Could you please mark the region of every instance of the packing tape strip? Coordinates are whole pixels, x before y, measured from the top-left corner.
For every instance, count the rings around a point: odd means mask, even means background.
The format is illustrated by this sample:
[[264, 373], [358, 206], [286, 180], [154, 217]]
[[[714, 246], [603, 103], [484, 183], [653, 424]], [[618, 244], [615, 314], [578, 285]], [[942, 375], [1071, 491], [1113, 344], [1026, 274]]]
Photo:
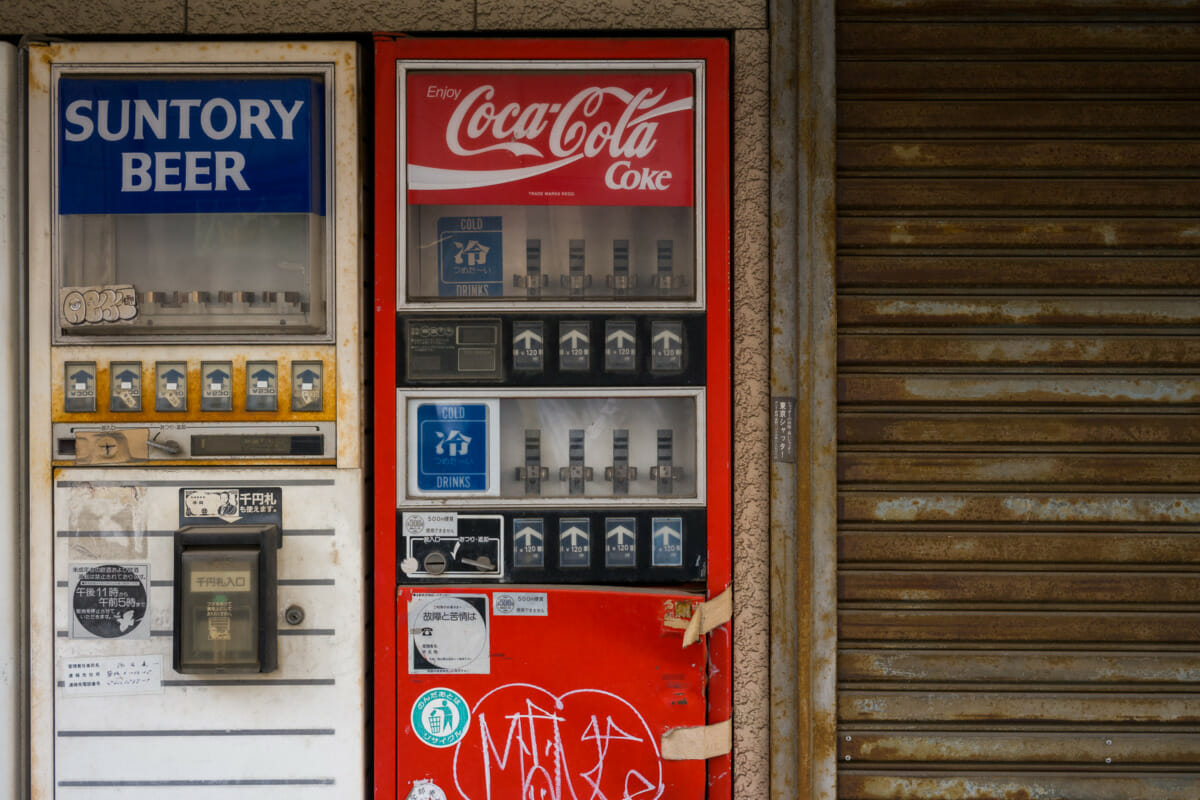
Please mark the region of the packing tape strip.
[[682, 646], [686, 647], [698, 641], [700, 637], [731, 620], [732, 612], [732, 586], [714, 598], [699, 605], [696, 609], [684, 634]]
[[732, 730], [731, 719], [719, 723], [705, 726], [673, 729], [663, 734], [660, 742], [662, 757], [666, 760], [704, 760], [731, 753], [732, 746]]

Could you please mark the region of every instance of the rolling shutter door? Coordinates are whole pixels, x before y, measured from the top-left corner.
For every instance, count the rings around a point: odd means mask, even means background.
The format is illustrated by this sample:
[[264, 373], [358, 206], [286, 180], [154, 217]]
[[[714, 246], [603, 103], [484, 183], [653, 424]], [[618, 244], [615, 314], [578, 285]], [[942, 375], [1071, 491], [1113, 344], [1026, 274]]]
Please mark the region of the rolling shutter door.
[[913, 0], [844, 0], [838, 5], [838, 133], [839, 515], [838, 796], [842, 798], [1058, 798], [1192, 800], [1200, 796], [1200, 13], [1195, 4]]

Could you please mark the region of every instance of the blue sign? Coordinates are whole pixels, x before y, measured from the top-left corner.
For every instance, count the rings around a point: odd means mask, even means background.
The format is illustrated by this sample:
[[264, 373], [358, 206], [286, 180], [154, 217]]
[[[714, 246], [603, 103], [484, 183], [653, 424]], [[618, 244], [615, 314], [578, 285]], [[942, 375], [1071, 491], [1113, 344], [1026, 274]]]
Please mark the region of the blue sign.
[[605, 517], [605, 561], [606, 567], [636, 567], [637, 533], [637, 522], [635, 517], [610, 518]]
[[683, 560], [683, 521], [681, 517], [654, 517], [652, 521], [651, 529], [652, 535], [652, 566], [682, 566]]
[[478, 297], [501, 296], [503, 292], [503, 261], [502, 218], [497, 216], [487, 217], [443, 217], [438, 219], [437, 230], [438, 242], [439, 296]]
[[559, 525], [559, 566], [565, 568], [586, 568], [590, 566], [590, 519], [585, 517], [577, 518], [561, 518]]
[[323, 81], [311, 77], [165, 78], [99, 78], [65, 75], [58, 84], [59, 214], [210, 213], [325, 213]]
[[516, 567], [542, 567], [544, 563], [545, 541], [545, 527], [543, 518], [515, 518], [512, 525], [514, 559]]
[[484, 404], [460, 403], [424, 403], [417, 407], [418, 488], [422, 491], [441, 492], [483, 492], [488, 490], [488, 407]]

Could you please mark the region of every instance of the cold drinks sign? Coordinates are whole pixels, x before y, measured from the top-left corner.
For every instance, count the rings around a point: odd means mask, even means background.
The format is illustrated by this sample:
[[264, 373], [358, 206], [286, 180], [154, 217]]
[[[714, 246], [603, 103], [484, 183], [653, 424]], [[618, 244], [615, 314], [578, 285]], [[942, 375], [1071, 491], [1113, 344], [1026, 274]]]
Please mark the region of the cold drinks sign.
[[324, 106], [321, 80], [296, 76], [272, 77], [135, 79], [67, 77], [58, 84], [59, 214], [238, 212], [242, 213], [324, 213], [323, 135]]
[[686, 72], [523, 73], [415, 72], [406, 80], [408, 200], [414, 204], [446, 204], [453, 203], [539, 205], [693, 206], [694, 105], [692, 75]]

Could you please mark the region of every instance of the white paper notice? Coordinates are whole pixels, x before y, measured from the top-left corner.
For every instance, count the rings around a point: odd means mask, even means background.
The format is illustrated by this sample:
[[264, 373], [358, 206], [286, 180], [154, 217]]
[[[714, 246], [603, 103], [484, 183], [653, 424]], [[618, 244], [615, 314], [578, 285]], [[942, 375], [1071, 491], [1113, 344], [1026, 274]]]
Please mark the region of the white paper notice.
[[162, 656], [157, 654], [130, 656], [101, 656], [64, 660], [61, 666], [61, 676], [64, 694], [70, 696], [152, 694], [162, 692]]
[[495, 616], [548, 616], [548, 597], [547, 593], [529, 592], [514, 592], [512, 593], [496, 593], [493, 597], [493, 612]]
[[418, 538], [423, 537], [454, 538], [458, 537], [458, 512], [403, 512], [402, 517], [402, 524], [405, 535]]

